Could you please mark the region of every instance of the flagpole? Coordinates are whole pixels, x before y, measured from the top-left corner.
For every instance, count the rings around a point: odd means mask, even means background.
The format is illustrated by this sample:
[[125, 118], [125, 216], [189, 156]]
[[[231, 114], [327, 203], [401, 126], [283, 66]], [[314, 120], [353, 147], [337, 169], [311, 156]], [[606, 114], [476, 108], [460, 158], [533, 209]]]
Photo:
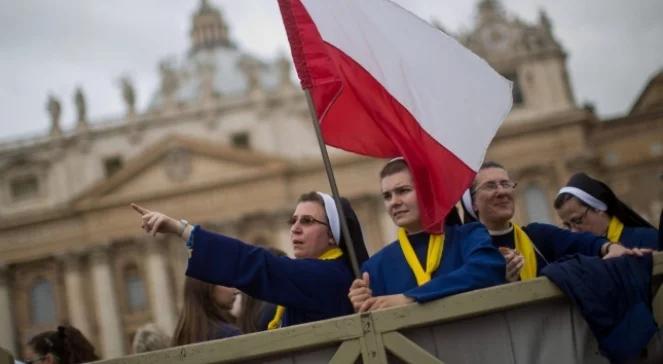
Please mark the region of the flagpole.
[[326, 146], [321, 134], [320, 126], [315, 108], [309, 90], [304, 89], [309, 110], [323, 160], [326, 172], [334, 201], [335, 201], [341, 222], [340, 222], [342, 233], [346, 243], [346, 249], [349, 256], [352, 269], [356, 278], [361, 278], [361, 272], [360, 272], [352, 238], [347, 225], [344, 211], [343, 210], [335, 178], [333, 172]]

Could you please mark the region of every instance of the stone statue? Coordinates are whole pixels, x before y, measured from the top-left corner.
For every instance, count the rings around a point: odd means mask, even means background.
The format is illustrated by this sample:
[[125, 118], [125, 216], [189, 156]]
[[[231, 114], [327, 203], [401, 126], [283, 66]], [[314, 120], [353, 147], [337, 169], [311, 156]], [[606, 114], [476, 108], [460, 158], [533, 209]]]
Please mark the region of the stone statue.
[[550, 20], [545, 10], [541, 9], [539, 11], [539, 21], [547, 36], [552, 36], [552, 25]]
[[163, 61], [159, 64], [159, 68], [161, 79], [161, 90], [163, 95], [167, 98], [173, 97], [178, 87], [178, 78], [174, 67], [172, 62], [167, 61]]
[[247, 91], [250, 92], [256, 91], [260, 88], [259, 71], [260, 66], [256, 60], [249, 58], [244, 58], [240, 60], [239, 66], [241, 70], [244, 74], [246, 78], [247, 84]]
[[47, 103], [47, 110], [50, 116], [51, 122], [51, 134], [57, 134], [61, 133], [60, 123], [61, 107], [59, 100], [52, 95], [49, 95]]
[[277, 65], [279, 73], [279, 84], [282, 86], [292, 86], [291, 75], [291, 64], [289, 60], [286, 56], [282, 54], [277, 60]]
[[122, 96], [124, 101], [127, 108], [127, 113], [132, 116], [135, 112], [135, 102], [136, 100], [134, 88], [132, 84], [131, 79], [127, 76], [125, 76], [120, 79], [120, 83], [122, 91]]
[[85, 97], [81, 88], [77, 86], [74, 97], [74, 102], [76, 107], [77, 115], [77, 124], [83, 124], [87, 121], [86, 112], [86, 104]]

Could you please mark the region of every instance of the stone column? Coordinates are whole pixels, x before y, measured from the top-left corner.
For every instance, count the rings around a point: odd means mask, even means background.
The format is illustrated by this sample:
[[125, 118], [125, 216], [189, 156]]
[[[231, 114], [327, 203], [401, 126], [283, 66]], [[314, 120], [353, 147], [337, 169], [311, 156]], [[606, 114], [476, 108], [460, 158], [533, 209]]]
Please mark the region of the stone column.
[[84, 297], [83, 279], [80, 264], [80, 256], [76, 253], [68, 253], [60, 257], [60, 259], [64, 266], [64, 280], [67, 303], [68, 314], [71, 325], [79, 329], [85, 336], [89, 338], [91, 334], [86, 303]]
[[147, 254], [146, 261], [146, 268], [148, 279], [148, 283], [152, 313], [155, 322], [161, 329], [170, 334], [174, 332], [176, 323], [174, 299], [168, 278], [168, 274], [166, 262], [162, 252], [167, 246], [165, 241], [158, 241], [154, 239], [150, 239], [146, 241]]
[[15, 333], [13, 321], [13, 317], [11, 307], [11, 302], [8, 271], [7, 266], [0, 262], [0, 346], [6, 349], [15, 356], [17, 353], [16, 348]]
[[95, 307], [99, 331], [99, 341], [101, 344], [101, 350], [102, 358], [107, 359], [121, 356], [124, 354], [123, 345], [123, 335], [121, 327], [121, 320], [116, 300], [115, 289], [112, 272], [109, 260], [108, 251], [108, 247], [99, 247], [92, 251], [90, 258], [94, 295], [96, 302]]

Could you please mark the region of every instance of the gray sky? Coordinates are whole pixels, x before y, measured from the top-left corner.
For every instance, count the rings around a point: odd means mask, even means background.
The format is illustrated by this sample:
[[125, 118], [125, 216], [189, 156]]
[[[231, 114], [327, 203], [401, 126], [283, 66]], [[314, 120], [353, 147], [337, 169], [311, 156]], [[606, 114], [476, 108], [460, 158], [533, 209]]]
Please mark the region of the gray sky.
[[[89, 119], [96, 123], [124, 113], [117, 80], [123, 74], [129, 75], [136, 85], [139, 110], [144, 109], [152, 92], [158, 85], [157, 63], [167, 56], [180, 56], [188, 50], [191, 15], [198, 6], [200, 0], [0, 0], [0, 141], [47, 133], [49, 124], [45, 107], [47, 95], [51, 93], [59, 97], [63, 106], [62, 123], [66, 130], [74, 124], [73, 92], [78, 84], [82, 87], [87, 98]], [[508, 13], [530, 22], [538, 20], [538, 10], [544, 7], [552, 21], [555, 34], [567, 51], [570, 77], [578, 103], [594, 102], [600, 115], [617, 115], [627, 112], [651, 76], [663, 67], [663, 23], [659, 20], [663, 11], [663, 0], [624, 0], [501, 0]], [[234, 40], [245, 50], [267, 59], [275, 58], [277, 53], [289, 51], [276, 0], [210, 0], [213, 4], [222, 9]], [[477, 0], [395, 0], [427, 21], [435, 17], [451, 32], [455, 33], [473, 26]]]

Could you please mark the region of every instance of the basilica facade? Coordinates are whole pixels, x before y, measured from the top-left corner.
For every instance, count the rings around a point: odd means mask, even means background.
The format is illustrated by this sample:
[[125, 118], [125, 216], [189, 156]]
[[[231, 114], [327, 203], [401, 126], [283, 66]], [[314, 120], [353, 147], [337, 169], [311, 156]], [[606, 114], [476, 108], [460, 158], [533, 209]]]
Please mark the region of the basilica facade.
[[[290, 252], [288, 218], [299, 194], [313, 190], [330, 191], [304, 96], [292, 79], [290, 61], [284, 57], [265, 61], [245, 52], [233, 41], [220, 9], [203, 0], [192, 17], [190, 49], [178, 60], [159, 64], [161, 82], [146, 110], [136, 110], [134, 90], [129, 79], [122, 82], [126, 111], [123, 117], [103, 123], [87, 121], [84, 95], [76, 96], [77, 125], [69, 131], [60, 128], [60, 103], [53, 96], [48, 103], [52, 129], [40, 137], [10, 141], [0, 145], [0, 345], [20, 354], [29, 338], [60, 323], [71, 323], [91, 339], [104, 359], [129, 354], [135, 328], [152, 321], [172, 333], [181, 303], [187, 253], [181, 240], [143, 234], [138, 217], [128, 206], [131, 201], [257, 245], [272, 246]], [[478, 5], [474, 29], [462, 34], [451, 34], [513, 82], [514, 107], [489, 149], [486, 158], [504, 164], [518, 183], [516, 219], [521, 222], [536, 221], [558, 223], [551, 203], [557, 191], [575, 171], [585, 171], [608, 182], [617, 194], [653, 223], [663, 205], [663, 72], [653, 76], [626, 115], [602, 121], [589, 106], [577, 106], [566, 67], [566, 52], [555, 36], [551, 20], [542, 12], [537, 23], [529, 24], [508, 14], [498, 0], [481, 0]], [[378, 171], [384, 162], [329, 148], [339, 189], [352, 203], [360, 218], [370, 253], [395, 238], [395, 228], [384, 211], [379, 190]]]

